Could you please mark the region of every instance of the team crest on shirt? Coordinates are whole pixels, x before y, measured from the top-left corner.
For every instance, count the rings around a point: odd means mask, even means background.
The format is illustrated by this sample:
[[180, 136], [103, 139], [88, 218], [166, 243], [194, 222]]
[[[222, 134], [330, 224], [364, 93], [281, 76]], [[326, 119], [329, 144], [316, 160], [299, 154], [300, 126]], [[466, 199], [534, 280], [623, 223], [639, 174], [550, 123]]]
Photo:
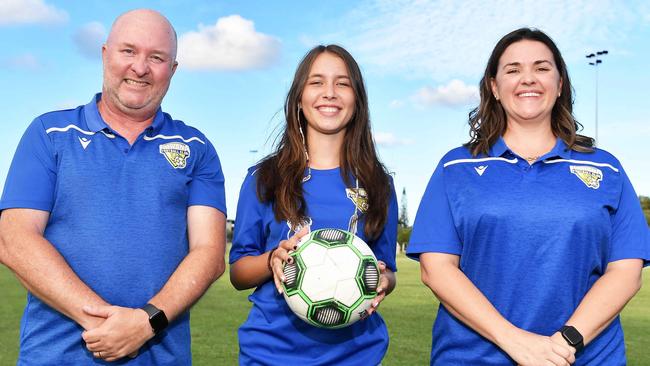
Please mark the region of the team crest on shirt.
[[364, 188], [346, 188], [346, 194], [349, 199], [354, 203], [358, 210], [364, 213], [368, 210], [368, 198], [367, 193]]
[[601, 170], [597, 168], [590, 166], [576, 166], [570, 165], [570, 172], [575, 175], [585, 184], [590, 188], [598, 189], [603, 178], [603, 174]]
[[179, 142], [172, 142], [159, 145], [159, 151], [166, 159], [175, 169], [182, 169], [186, 167], [187, 160], [190, 155], [190, 150], [189, 146], [183, 143]]

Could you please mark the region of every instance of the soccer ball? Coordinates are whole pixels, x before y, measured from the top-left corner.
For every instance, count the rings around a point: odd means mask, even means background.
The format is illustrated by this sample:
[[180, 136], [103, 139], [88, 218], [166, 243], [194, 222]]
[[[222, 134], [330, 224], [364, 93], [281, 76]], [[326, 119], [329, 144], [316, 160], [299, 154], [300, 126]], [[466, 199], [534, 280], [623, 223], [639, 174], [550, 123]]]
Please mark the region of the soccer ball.
[[317, 327], [332, 329], [345, 327], [367, 316], [367, 311], [376, 295], [379, 282], [379, 267], [373, 252], [363, 240], [349, 232], [337, 229], [320, 229], [302, 237], [298, 244], [298, 248], [291, 254], [294, 260], [291, 264], [286, 263], [284, 267], [285, 282], [283, 283], [284, 297], [292, 311], [301, 319]]

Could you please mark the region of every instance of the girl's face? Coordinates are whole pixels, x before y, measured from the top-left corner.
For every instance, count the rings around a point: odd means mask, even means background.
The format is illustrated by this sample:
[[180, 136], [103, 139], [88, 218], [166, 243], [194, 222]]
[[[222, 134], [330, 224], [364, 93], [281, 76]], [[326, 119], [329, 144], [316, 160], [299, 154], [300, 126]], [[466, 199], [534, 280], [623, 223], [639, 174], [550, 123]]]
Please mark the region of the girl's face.
[[355, 95], [347, 67], [341, 58], [329, 52], [325, 52], [316, 57], [312, 65], [305, 85], [302, 92], [301, 107], [306, 118], [309, 136], [316, 134], [329, 135], [345, 134], [345, 128], [353, 116], [355, 109]]

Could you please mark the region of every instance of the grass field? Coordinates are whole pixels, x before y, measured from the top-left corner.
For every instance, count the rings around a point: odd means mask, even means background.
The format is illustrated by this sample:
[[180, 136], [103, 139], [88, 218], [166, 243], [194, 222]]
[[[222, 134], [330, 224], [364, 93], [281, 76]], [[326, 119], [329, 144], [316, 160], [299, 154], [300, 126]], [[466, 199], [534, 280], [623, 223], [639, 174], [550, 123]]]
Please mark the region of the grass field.
[[[383, 365], [428, 365], [431, 336], [431, 327], [438, 304], [430, 292], [420, 282], [418, 264], [400, 255], [398, 259], [398, 286], [393, 294], [382, 303], [380, 310], [387, 323], [391, 338], [389, 350]], [[192, 322], [194, 365], [237, 365], [237, 328], [247, 315], [250, 306], [246, 298], [249, 291], [239, 292], [233, 289], [226, 275], [213, 285], [192, 311]], [[18, 339], [20, 317], [25, 303], [25, 291], [5, 266], [0, 267], [0, 365], [14, 365], [17, 357]], [[650, 270], [646, 269], [644, 273], [644, 286], [640, 293], [628, 304], [622, 315], [628, 354], [628, 364], [641, 366], [650, 365]]]

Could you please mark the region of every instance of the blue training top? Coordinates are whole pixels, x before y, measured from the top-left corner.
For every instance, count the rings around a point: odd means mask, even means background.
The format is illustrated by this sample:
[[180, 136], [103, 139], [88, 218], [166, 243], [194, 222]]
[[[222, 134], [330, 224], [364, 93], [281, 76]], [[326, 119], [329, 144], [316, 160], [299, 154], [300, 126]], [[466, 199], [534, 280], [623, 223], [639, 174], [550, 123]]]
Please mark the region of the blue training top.
[[[642, 258], [648, 265], [648, 229], [637, 197], [619, 162], [610, 154], [597, 148], [592, 154], [568, 150], [564, 142], [558, 138], [555, 148], [530, 166], [526, 160], [515, 155], [500, 138], [492, 147], [489, 154], [472, 157], [468, 149], [462, 147], [452, 150], [444, 156], [432, 176], [418, 210], [407, 252], [410, 257], [417, 259], [421, 253], [432, 252], [460, 255], [460, 268], [504, 317], [518, 327], [537, 334], [550, 336], [564, 325], [591, 287], [604, 273], [609, 262], [630, 258]], [[441, 305], [433, 329], [431, 365], [509, 365], [513, 363], [506, 353], [455, 318]], [[575, 365], [624, 365], [626, 361], [623, 334], [618, 316], [601, 334], [577, 354]]]
[[[272, 279], [257, 287], [249, 299], [253, 304], [248, 318], [238, 331], [240, 351], [239, 361], [241, 365], [376, 365], [380, 363], [388, 347], [388, 335], [385, 323], [377, 311], [367, 319], [359, 321], [348, 327], [335, 330], [321, 329], [308, 324], [292, 313], [282, 295], [278, 293]], [[257, 180], [252, 167], [242, 186], [239, 198], [233, 241], [229, 260], [231, 264], [244, 256], [259, 255], [268, 251], [293, 234], [286, 221], [276, 222], [271, 203], [262, 204], [257, 197], [256, 190]], [[355, 212], [354, 202], [346, 195], [346, 187], [339, 168], [328, 170], [311, 169], [311, 179], [303, 184], [304, 196], [306, 203], [306, 213], [312, 220], [311, 229], [330, 228], [348, 229], [350, 216]], [[368, 243], [378, 260], [383, 260], [391, 270], [396, 271], [395, 259], [396, 251], [397, 209], [396, 197], [393, 189], [388, 211], [387, 221], [380, 237], [374, 241], [368, 241], [364, 233], [363, 214], [359, 222], [357, 235]]]
[[[44, 235], [60, 253], [80, 279], [110, 304], [135, 308], [145, 305], [163, 286], [188, 252], [187, 223], [187, 207], [193, 205], [212, 206], [225, 213], [224, 180], [219, 160], [214, 148], [202, 133], [158, 110], [152, 124], [137, 139], [132, 146], [103, 121], [97, 109], [101, 94], [97, 94], [89, 104], [74, 109], [44, 114], [33, 121], [20, 141], [9, 172], [0, 204], [0, 209], [25, 208], [49, 211], [50, 215]], [[28, 292], [27, 304], [21, 323], [19, 365], [86, 365], [90, 364], [131, 365], [191, 365], [189, 313], [182, 314], [162, 333], [144, 345], [136, 358], [107, 363], [94, 358], [86, 348], [80, 334], [84, 329]]]

